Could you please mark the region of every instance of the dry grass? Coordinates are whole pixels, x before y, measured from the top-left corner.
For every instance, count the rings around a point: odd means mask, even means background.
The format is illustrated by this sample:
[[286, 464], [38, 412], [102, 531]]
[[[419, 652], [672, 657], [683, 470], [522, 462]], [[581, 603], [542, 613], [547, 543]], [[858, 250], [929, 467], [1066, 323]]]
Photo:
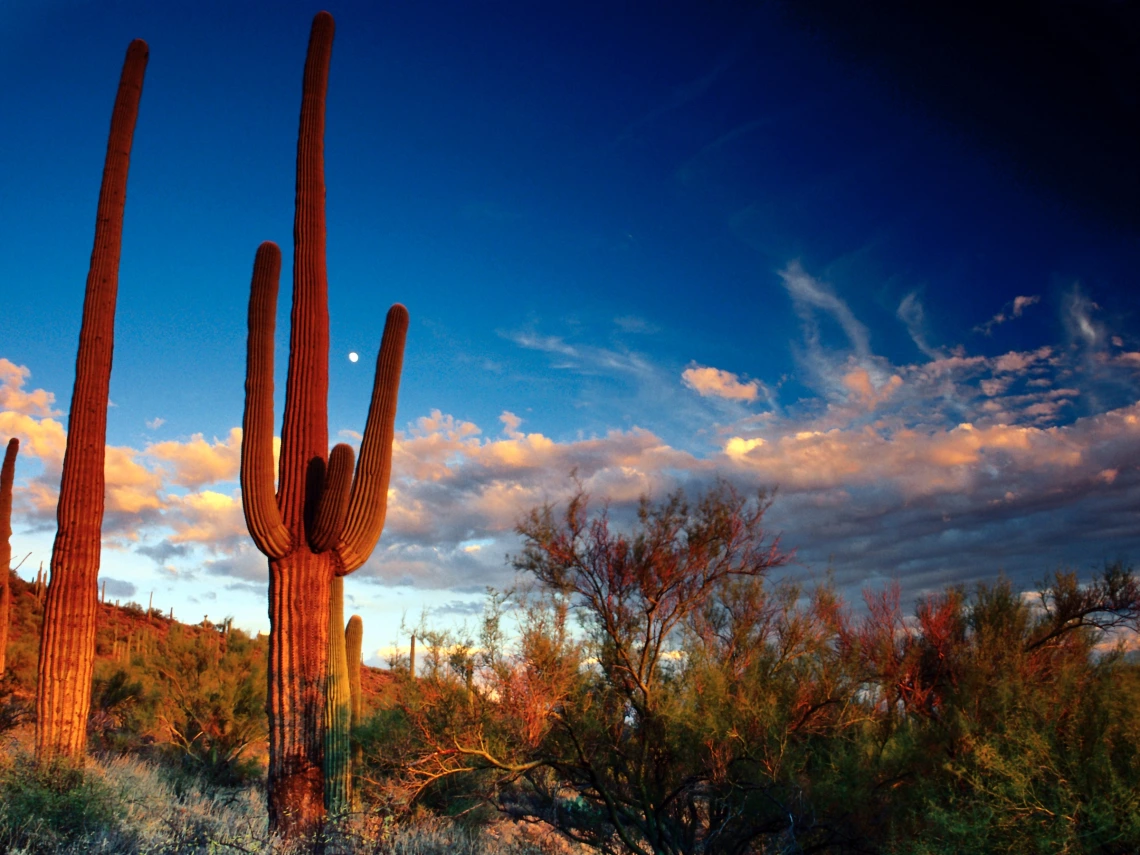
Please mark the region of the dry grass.
[[[83, 853], [114, 853], [118, 855], [158, 855], [162, 853], [296, 855], [314, 850], [313, 843], [286, 845], [269, 834], [262, 785], [225, 789], [207, 788], [195, 780], [178, 776], [154, 763], [128, 756], [92, 760], [79, 780], [37, 773], [30, 762], [28, 729], [21, 728], [4, 735], [3, 756], [0, 760], [0, 851], [17, 855], [79, 855]], [[566, 851], [559, 841], [546, 835], [525, 835], [508, 828], [469, 829], [444, 819], [429, 818], [403, 824], [379, 821], [375, 817], [343, 824], [329, 832], [323, 846], [329, 855], [529, 855]]]

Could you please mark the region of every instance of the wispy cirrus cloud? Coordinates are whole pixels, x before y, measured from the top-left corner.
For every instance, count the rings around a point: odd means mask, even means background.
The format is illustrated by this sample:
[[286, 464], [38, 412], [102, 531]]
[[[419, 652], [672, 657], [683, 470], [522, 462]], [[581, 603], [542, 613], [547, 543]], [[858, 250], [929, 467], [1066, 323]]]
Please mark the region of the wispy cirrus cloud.
[[1040, 302], [1040, 295], [1031, 295], [1029, 296], [1017, 296], [985, 322], [975, 327], [974, 331], [990, 336], [994, 328], [1007, 322], [1021, 317], [1026, 309]]

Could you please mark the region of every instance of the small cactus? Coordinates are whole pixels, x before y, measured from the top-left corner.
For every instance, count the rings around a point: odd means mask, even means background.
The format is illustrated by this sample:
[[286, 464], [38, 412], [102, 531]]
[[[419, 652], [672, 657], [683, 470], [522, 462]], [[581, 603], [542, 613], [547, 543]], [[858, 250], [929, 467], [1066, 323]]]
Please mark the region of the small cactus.
[[273, 445], [273, 351], [280, 250], [270, 241], [257, 250], [251, 286], [241, 469], [243, 509], [253, 542], [269, 558], [269, 602], [270, 624], [268, 675], [269, 762], [268, 797], [271, 830], [289, 837], [317, 832], [325, 816], [324, 715], [329, 643], [329, 602], [332, 579], [361, 567], [378, 540], [385, 519], [397, 393], [409, 316], [398, 303], [389, 310], [378, 359], [372, 398], [354, 476], [352, 447], [340, 444], [328, 453], [327, 403], [329, 335], [325, 233], [323, 141], [325, 99], [334, 28], [332, 16], [322, 11], [313, 20], [304, 74], [297, 162], [291, 337], [278, 477], [275, 488]]
[[3, 577], [0, 583], [0, 677], [6, 672], [6, 654], [10, 617], [10, 601], [11, 597], [10, 578], [11, 549], [10, 545], [11, 527], [10, 523], [15, 463], [20, 441], [16, 438], [11, 438], [8, 442], [0, 475], [0, 571]]
[[36, 700], [36, 757], [41, 764], [61, 760], [73, 765], [82, 764], [85, 755], [87, 719], [91, 701], [97, 603], [97, 583], [101, 552], [101, 530], [104, 508], [104, 469], [106, 424], [123, 219], [131, 148], [148, 56], [147, 43], [137, 39], [128, 47], [115, 102], [98, 204], [94, 245], [88, 274], [57, 514], [58, 529], [53, 547], [40, 647]]

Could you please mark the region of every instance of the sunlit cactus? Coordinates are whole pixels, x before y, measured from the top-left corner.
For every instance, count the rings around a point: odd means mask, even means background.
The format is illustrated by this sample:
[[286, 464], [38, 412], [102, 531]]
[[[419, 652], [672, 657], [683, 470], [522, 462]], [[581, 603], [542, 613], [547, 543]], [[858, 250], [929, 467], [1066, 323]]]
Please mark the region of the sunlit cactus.
[[40, 647], [36, 703], [36, 757], [40, 763], [60, 761], [76, 764], [83, 763], [92, 687], [102, 520], [104, 512], [104, 468], [107, 412], [123, 219], [131, 147], [148, 56], [147, 43], [136, 39], [128, 48], [114, 106], [98, 206], [94, 245], [88, 274], [57, 514], [57, 533], [53, 547]]
[[11, 438], [7, 445], [0, 474], [0, 571], [3, 577], [0, 587], [0, 676], [6, 672], [6, 653], [10, 619], [10, 601], [11, 597], [10, 578], [11, 550], [10, 542], [11, 532], [11, 511], [15, 463], [20, 441], [16, 438]]
[[329, 626], [329, 671], [326, 686], [325, 727], [325, 797], [326, 809], [331, 816], [344, 815], [351, 807], [351, 775], [350, 730], [352, 715], [352, 702], [343, 617], [343, 577], [334, 576], [330, 593]]
[[241, 472], [243, 506], [249, 530], [258, 548], [269, 557], [269, 607], [270, 617], [268, 710], [270, 739], [269, 808], [271, 829], [292, 836], [314, 832], [324, 819], [324, 713], [329, 641], [329, 601], [332, 578], [350, 573], [364, 563], [378, 540], [385, 519], [397, 393], [409, 315], [399, 304], [389, 310], [378, 358], [372, 398], [354, 476], [352, 448], [342, 444], [328, 453], [327, 405], [329, 340], [325, 235], [323, 142], [325, 97], [334, 28], [332, 16], [322, 11], [313, 20], [304, 75], [297, 162], [291, 339], [277, 485], [275, 490], [273, 451], [273, 356], [276, 301], [281, 260], [279, 248], [268, 241], [257, 250], [251, 288]]

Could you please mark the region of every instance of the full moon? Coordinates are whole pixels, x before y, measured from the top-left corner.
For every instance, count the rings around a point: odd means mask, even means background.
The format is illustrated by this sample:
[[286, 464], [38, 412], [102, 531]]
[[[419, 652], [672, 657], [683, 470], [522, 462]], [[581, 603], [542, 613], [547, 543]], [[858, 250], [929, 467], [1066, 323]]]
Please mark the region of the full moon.
[[348, 357], [349, 361], [354, 363], [358, 361], [359, 357], [356, 352], [349, 352]]

